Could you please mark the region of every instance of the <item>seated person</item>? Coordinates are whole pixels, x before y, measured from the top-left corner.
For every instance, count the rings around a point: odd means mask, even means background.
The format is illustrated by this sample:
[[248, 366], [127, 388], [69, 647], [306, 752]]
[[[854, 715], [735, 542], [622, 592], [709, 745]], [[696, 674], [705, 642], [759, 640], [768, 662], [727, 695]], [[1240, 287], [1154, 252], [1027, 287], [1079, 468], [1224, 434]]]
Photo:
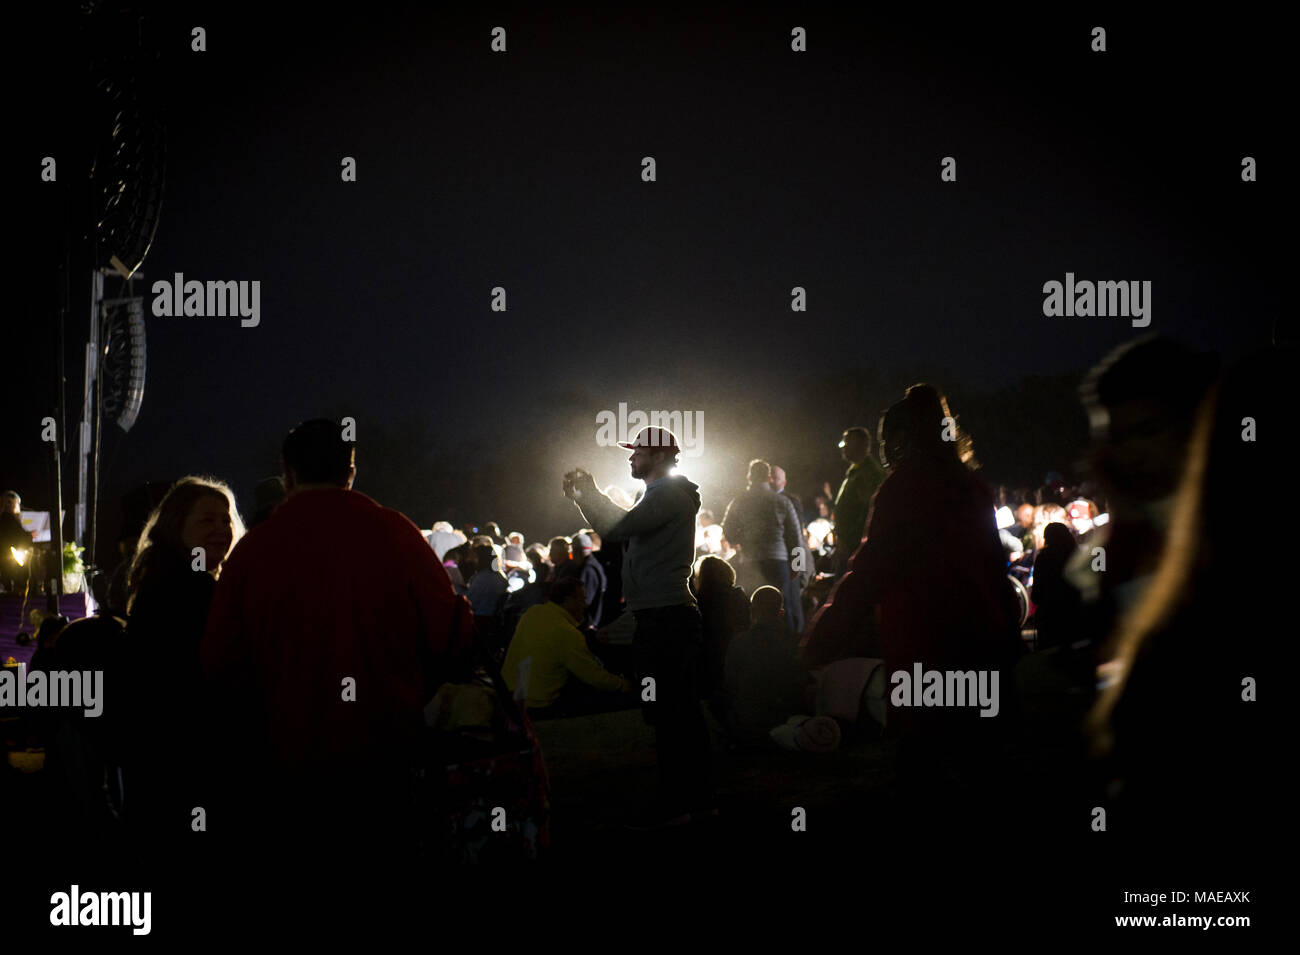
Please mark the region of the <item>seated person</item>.
[[[523, 565], [515, 570], [512, 574], [524, 573], [526, 567], [525, 582], [521, 587], [508, 591], [502, 614], [504, 639], [507, 645], [516, 630], [519, 620], [526, 611], [546, 601], [550, 586], [543, 550], [537, 545], [531, 545], [524, 556]], [[507, 562], [512, 554], [512, 547], [506, 547]]]
[[725, 664], [724, 694], [727, 731], [736, 742], [758, 742], [768, 737], [770, 731], [806, 707], [803, 690], [804, 674], [799, 664], [797, 641], [786, 629], [782, 594], [776, 587], [764, 586], [756, 589], [750, 601], [751, 628], [733, 639], [728, 649]]
[[514, 692], [518, 680], [520, 663], [529, 660], [525, 704], [534, 717], [612, 710], [632, 701], [617, 698], [633, 689], [630, 681], [607, 671], [591, 652], [578, 626], [587, 609], [585, 590], [581, 578], [567, 577], [552, 584], [549, 600], [526, 611], [520, 619], [502, 667], [502, 675], [508, 687]]

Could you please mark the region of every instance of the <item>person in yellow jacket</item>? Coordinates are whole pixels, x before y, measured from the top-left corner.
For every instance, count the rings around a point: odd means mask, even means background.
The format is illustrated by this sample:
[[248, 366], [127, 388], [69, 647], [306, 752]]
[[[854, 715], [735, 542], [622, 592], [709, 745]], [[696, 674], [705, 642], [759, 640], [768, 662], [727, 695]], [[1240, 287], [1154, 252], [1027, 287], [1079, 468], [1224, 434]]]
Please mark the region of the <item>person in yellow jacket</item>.
[[[502, 676], [512, 692], [516, 689], [521, 664], [528, 660], [525, 706], [538, 717], [579, 708], [586, 711], [617, 708], [619, 700], [586, 690], [623, 694], [631, 691], [632, 685], [627, 679], [609, 672], [592, 653], [577, 625], [582, 620], [587, 608], [585, 589], [581, 578], [571, 577], [554, 582], [549, 600], [526, 611], [520, 619], [502, 666]], [[575, 679], [587, 687], [574, 686]]]

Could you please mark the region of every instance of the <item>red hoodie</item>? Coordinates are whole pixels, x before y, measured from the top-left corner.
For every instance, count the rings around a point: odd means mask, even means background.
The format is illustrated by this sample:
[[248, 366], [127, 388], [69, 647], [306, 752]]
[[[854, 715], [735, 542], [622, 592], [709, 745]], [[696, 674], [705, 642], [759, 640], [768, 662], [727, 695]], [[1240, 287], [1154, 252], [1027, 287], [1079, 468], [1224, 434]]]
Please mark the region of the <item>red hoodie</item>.
[[[285, 770], [355, 760], [368, 761], [409, 753], [423, 724], [422, 709], [436, 690], [449, 656], [467, 651], [472, 637], [472, 615], [465, 599], [455, 595], [446, 570], [411, 520], [360, 493], [340, 488], [303, 490], [290, 495], [265, 523], [251, 530], [234, 548], [218, 581], [201, 649], [202, 666], [234, 725], [251, 736], [246, 742]], [[453, 633], [453, 614], [460, 603], [460, 626]]]
[[[803, 656], [804, 666], [815, 667], [846, 657], [870, 655], [861, 645], [864, 616], [878, 612], [880, 650], [889, 673], [921, 663], [925, 669], [996, 669], [1003, 664], [1016, 635], [1009, 614], [1005, 561], [995, 524], [992, 494], [980, 479], [965, 468], [921, 460], [906, 460], [883, 482], [873, 501], [866, 537], [853, 556], [848, 571], [806, 629]], [[891, 709], [890, 718], [907, 724], [916, 715]]]

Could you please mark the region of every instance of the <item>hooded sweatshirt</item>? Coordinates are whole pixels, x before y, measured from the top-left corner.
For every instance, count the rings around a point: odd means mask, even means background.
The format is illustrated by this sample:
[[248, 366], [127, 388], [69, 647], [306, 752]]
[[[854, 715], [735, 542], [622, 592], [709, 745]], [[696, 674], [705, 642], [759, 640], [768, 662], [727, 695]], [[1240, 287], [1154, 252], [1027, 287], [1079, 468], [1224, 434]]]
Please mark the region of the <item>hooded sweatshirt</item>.
[[576, 502], [585, 519], [600, 535], [603, 540], [628, 542], [623, 565], [623, 591], [627, 608], [633, 611], [693, 603], [688, 583], [695, 552], [695, 518], [700, 506], [698, 486], [682, 476], [665, 477], [647, 483], [645, 494], [631, 510], [624, 510], [602, 493]]

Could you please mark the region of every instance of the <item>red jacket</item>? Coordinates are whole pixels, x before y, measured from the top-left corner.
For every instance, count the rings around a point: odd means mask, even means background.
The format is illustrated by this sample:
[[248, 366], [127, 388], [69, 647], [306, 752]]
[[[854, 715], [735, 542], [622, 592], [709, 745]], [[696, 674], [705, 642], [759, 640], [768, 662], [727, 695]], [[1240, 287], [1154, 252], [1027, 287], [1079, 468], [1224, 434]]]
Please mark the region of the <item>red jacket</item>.
[[[874, 498], [865, 538], [854, 554], [847, 572], [808, 626], [803, 643], [803, 665], [813, 668], [845, 657], [873, 655], [862, 646], [864, 616], [878, 612], [879, 648], [889, 673], [921, 663], [925, 669], [999, 669], [1015, 648], [1015, 622], [1011, 617], [1005, 561], [995, 523], [992, 495], [981, 479], [963, 467], [908, 460], [887, 477]], [[912, 714], [900, 714], [904, 723]]]
[[[303, 490], [289, 496], [266, 522], [251, 530], [234, 548], [218, 581], [201, 649], [203, 671], [218, 694], [223, 713], [251, 747], [284, 769], [409, 754], [423, 724], [423, 708], [441, 681], [450, 656], [468, 651], [472, 637], [472, 615], [465, 599], [455, 595], [446, 570], [411, 520], [360, 493], [340, 488]], [[453, 633], [454, 607], [461, 604], [460, 625]], [[354, 690], [344, 692], [348, 677]]]

